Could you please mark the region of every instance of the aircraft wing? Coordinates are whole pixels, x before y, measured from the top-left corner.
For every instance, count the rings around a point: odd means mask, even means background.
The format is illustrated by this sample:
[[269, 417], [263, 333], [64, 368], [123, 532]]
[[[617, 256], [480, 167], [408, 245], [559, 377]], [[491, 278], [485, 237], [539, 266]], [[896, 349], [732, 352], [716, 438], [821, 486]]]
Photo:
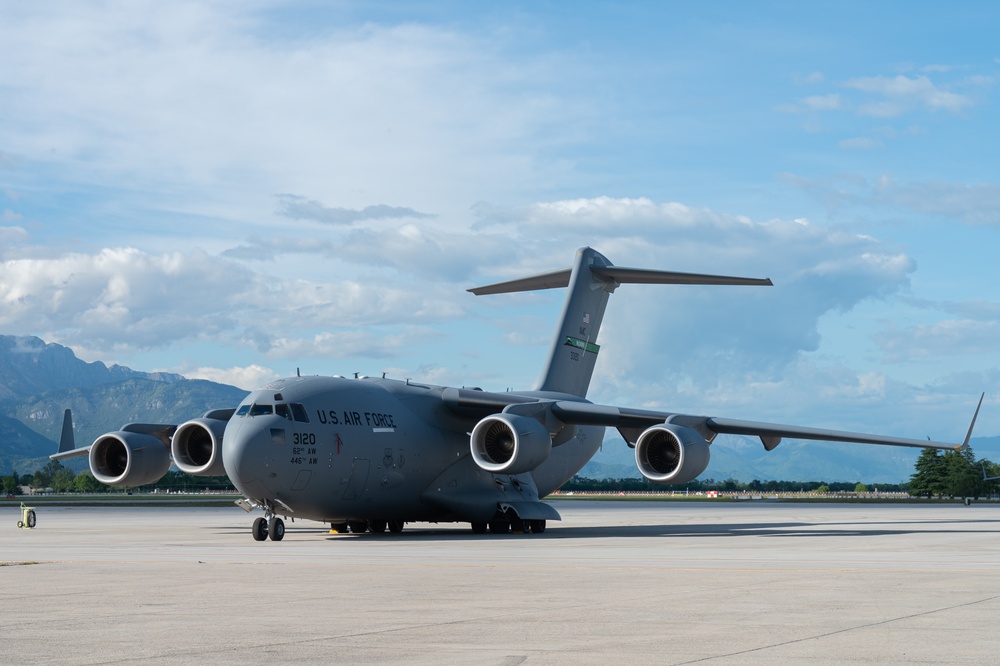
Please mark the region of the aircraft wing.
[[964, 444], [938, 442], [927, 439], [918, 439], [743, 420], [628, 408], [570, 400], [554, 400], [514, 393], [495, 393], [469, 389], [446, 389], [442, 397], [447, 406], [454, 411], [472, 416], [482, 416], [503, 411], [524, 411], [519, 406], [524, 405], [534, 411], [544, 405], [554, 418], [567, 425], [593, 425], [617, 428], [629, 445], [634, 445], [643, 431], [652, 426], [669, 423], [694, 429], [710, 442], [719, 434], [731, 434], [758, 436], [767, 450], [773, 450], [783, 438], [956, 450], [967, 444], [979, 411], [977, 407]]
[[[617, 428], [628, 443], [633, 444], [644, 429], [659, 423], [672, 423], [697, 430], [709, 443], [719, 434], [759, 436], [765, 448], [770, 451], [780, 443], [782, 438], [817, 440], [831, 442], [852, 442], [858, 444], [876, 444], [952, 450], [960, 449], [963, 445], [919, 439], [881, 435], [752, 421], [634, 409], [563, 400], [559, 400], [552, 404], [552, 414], [566, 424], [601, 425]], [[973, 416], [973, 426], [977, 417]]]
[[[555, 401], [550, 408], [555, 417], [567, 424], [602, 425], [617, 428], [624, 438], [633, 445], [642, 431], [651, 426], [663, 423], [671, 423], [696, 430], [710, 443], [718, 433], [758, 436], [767, 450], [775, 448], [783, 438], [900, 446], [952, 450], [961, 449], [963, 445], [926, 440], [880, 435], [734, 419], [691, 415], [624, 408], [573, 401]], [[967, 444], [972, 431], [971, 425], [965, 443]]]

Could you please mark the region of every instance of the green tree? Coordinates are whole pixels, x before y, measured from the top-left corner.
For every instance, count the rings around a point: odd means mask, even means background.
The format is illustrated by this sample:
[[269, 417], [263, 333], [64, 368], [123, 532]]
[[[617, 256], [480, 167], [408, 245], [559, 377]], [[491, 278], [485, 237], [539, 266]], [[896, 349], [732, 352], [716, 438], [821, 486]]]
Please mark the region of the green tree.
[[982, 478], [979, 466], [970, 447], [966, 447], [959, 451], [949, 451], [944, 456], [944, 471], [946, 494], [952, 497], [973, 497], [978, 499], [983, 489]]
[[0, 480], [0, 486], [4, 495], [11, 494], [15, 494], [19, 493], [18, 477], [14, 474], [11, 475], [2, 477]]
[[73, 488], [75, 474], [72, 471], [64, 467], [53, 474], [50, 484], [54, 491], [62, 493], [71, 491]]
[[36, 488], [43, 488], [52, 486], [53, 480], [59, 473], [64, 471], [69, 473], [72, 479], [73, 472], [69, 470], [57, 460], [51, 460], [41, 469], [36, 471], [31, 478], [31, 485]]
[[859, 494], [868, 492], [867, 486], [863, 483], [858, 482], [854, 488], [854, 492]]
[[73, 481], [73, 489], [77, 492], [94, 492], [100, 490], [102, 486], [89, 472], [82, 472], [77, 474]]
[[909, 493], [914, 496], [923, 496], [928, 498], [944, 494], [946, 490], [946, 476], [945, 457], [940, 454], [939, 450], [929, 448], [922, 451], [915, 464], [915, 473], [911, 476]]

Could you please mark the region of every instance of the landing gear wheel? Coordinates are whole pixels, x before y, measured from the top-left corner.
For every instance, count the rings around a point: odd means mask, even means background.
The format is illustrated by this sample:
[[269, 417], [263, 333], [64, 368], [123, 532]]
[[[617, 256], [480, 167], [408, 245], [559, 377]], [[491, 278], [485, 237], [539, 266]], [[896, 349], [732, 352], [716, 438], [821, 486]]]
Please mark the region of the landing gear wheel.
[[510, 520], [510, 529], [512, 533], [519, 534], [523, 534], [529, 532], [527, 525], [527, 521], [525, 521], [517, 517], [515, 517]]
[[486, 534], [488, 530], [488, 523], [484, 522], [472, 522], [471, 525], [472, 532], [475, 534]]
[[403, 529], [405, 524], [403, 520], [388, 520], [388, 528], [390, 532], [396, 534], [400, 533]]
[[348, 529], [348, 525], [345, 521], [341, 523], [331, 523], [331, 532], [336, 532], [342, 534], [347, 533]]
[[489, 521], [488, 525], [490, 533], [495, 534], [507, 534], [510, 530], [510, 522], [505, 519], [496, 519]]
[[268, 535], [272, 541], [280, 541], [283, 539], [285, 532], [285, 526], [283, 520], [277, 517], [272, 517], [268, 522], [267, 531], [268, 529]]
[[36, 515], [33, 509], [27, 512], [27, 528], [34, 528], [36, 525]]
[[546, 521], [542, 519], [538, 519], [536, 520], [530, 520], [526, 522], [530, 528], [530, 532], [533, 534], [540, 534], [545, 532], [546, 526]]
[[252, 534], [255, 541], [263, 541], [267, 540], [269, 531], [268, 526], [268, 521], [262, 517], [258, 517], [254, 522], [252, 528]]
[[383, 520], [373, 520], [369, 522], [369, 529], [371, 533], [376, 534], [380, 534], [385, 532], [387, 527], [387, 521]]
[[347, 521], [351, 532], [357, 534], [364, 533], [368, 531], [368, 521], [360, 520], [356, 520], [352, 521]]

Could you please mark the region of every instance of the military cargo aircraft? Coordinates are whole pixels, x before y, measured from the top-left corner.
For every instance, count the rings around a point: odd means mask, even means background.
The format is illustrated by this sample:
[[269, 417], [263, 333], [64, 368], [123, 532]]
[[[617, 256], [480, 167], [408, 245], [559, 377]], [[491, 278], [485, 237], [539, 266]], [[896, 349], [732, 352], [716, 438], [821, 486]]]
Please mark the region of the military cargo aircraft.
[[568, 287], [567, 297], [538, 387], [532, 391], [495, 392], [363, 376], [296, 376], [276, 380], [251, 393], [238, 407], [214, 410], [180, 425], [132, 423], [100, 437], [89, 448], [73, 449], [71, 428], [53, 459], [87, 455], [94, 478], [109, 486], [138, 486], [159, 480], [173, 463], [182, 471], [197, 476], [227, 476], [246, 499], [239, 501], [246, 510], [263, 509], [251, 528], [254, 539], [280, 541], [286, 532], [283, 518], [323, 521], [336, 531], [362, 533], [398, 532], [411, 522], [468, 522], [474, 533], [542, 533], [547, 521], [561, 519], [555, 508], [541, 500], [575, 475], [601, 446], [606, 427], [615, 427], [633, 450], [640, 475], [657, 484], [681, 484], [696, 478], [708, 467], [711, 441], [720, 433], [757, 436], [768, 451], [787, 438], [952, 449], [963, 445], [595, 404], [585, 399], [600, 348], [596, 341], [610, 295], [625, 283], [754, 286], [772, 285], [770, 280], [617, 267], [599, 252], [586, 247], [578, 251], [572, 268], [472, 289], [476, 295]]

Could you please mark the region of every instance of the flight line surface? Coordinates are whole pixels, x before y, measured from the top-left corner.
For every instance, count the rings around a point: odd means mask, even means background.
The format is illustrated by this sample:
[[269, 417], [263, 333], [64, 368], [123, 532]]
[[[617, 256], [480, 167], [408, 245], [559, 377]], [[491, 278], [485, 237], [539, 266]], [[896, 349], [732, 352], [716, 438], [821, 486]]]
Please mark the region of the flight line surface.
[[40, 507], [35, 530], [17, 529], [18, 510], [0, 508], [0, 663], [106, 664], [249, 663], [580, 664], [696, 664], [988, 663], [997, 660], [996, 625], [1000, 612], [1000, 505], [901, 504], [691, 503], [555, 501], [564, 519], [539, 535], [473, 535], [466, 525], [415, 525], [398, 534], [332, 535], [319, 523], [290, 522], [283, 542], [253, 542], [248, 515], [237, 508]]

